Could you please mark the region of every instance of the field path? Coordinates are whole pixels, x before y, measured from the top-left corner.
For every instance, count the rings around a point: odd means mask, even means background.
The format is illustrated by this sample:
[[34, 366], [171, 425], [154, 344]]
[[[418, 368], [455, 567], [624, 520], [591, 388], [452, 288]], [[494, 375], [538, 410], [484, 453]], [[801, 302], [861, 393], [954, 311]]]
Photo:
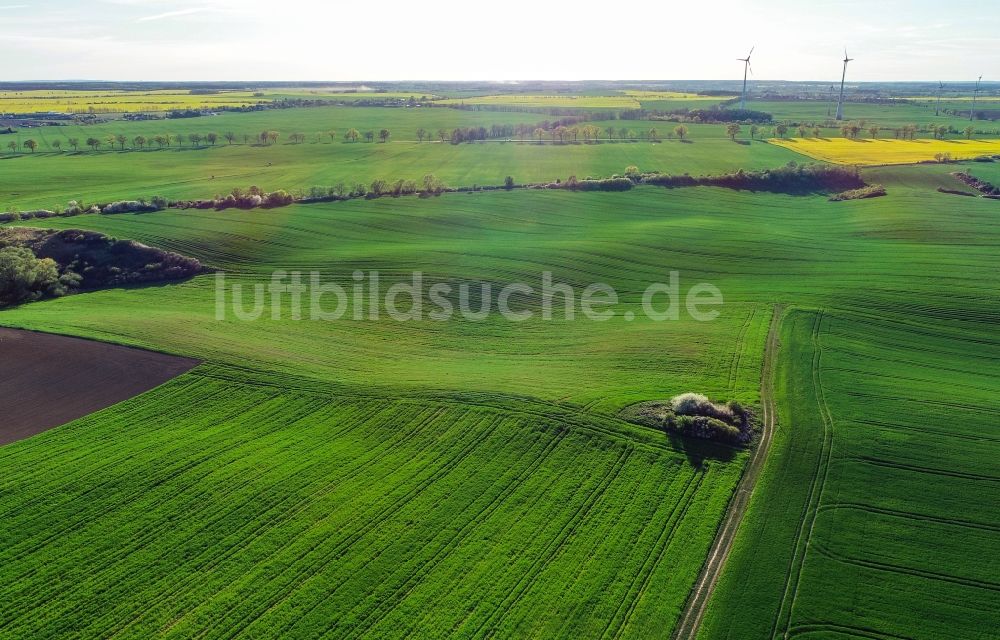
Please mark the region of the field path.
[[712, 593], [730, 552], [739, 525], [746, 510], [755, 485], [766, 458], [772, 438], [776, 414], [773, 396], [773, 380], [774, 362], [778, 347], [779, 327], [783, 310], [782, 305], [774, 305], [765, 347], [762, 370], [760, 395], [762, 408], [762, 430], [760, 442], [754, 450], [738, 485], [701, 571], [681, 614], [680, 621], [673, 635], [674, 640], [695, 640], [701, 621]]

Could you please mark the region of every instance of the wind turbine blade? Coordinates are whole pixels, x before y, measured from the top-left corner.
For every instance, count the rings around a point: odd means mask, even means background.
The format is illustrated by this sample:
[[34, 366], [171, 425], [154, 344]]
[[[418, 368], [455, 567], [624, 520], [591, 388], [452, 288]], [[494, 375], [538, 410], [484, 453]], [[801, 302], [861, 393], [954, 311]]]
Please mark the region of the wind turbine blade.
[[753, 75], [752, 66], [749, 62], [749, 60], [748, 59], [747, 64], [751, 76]]
[[749, 60], [755, 48], [755, 46], [754, 44], [748, 54], [747, 59]]

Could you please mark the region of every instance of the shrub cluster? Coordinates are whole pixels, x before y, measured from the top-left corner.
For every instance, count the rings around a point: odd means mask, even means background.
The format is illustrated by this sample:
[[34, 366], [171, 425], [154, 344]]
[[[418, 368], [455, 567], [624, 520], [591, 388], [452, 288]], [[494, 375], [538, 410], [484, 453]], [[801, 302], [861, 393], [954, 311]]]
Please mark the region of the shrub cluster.
[[265, 192], [256, 186], [252, 186], [245, 190], [236, 187], [227, 195], [216, 195], [213, 199], [204, 200], [182, 201], [174, 204], [180, 208], [213, 209], [222, 210], [231, 208], [246, 209], [283, 207], [292, 204], [295, 200], [294, 196], [283, 190], [278, 190], [271, 192]]
[[734, 400], [724, 405], [713, 402], [703, 395], [694, 393], [686, 393], [675, 397], [668, 401], [650, 401], [627, 407], [622, 413], [622, 417], [633, 422], [660, 429], [669, 433], [676, 433], [686, 436], [735, 444], [747, 444], [753, 436], [752, 419], [751, 413]]
[[46, 297], [63, 295], [79, 283], [79, 275], [69, 271], [60, 274], [56, 262], [49, 258], [39, 258], [27, 247], [7, 246], [0, 249], [0, 307]]
[[131, 240], [122, 241], [96, 232], [77, 230], [58, 231], [27, 228], [0, 229], [0, 251], [4, 252], [6, 265], [0, 272], [0, 295], [8, 304], [40, 297], [64, 294], [76, 289], [95, 289], [107, 287], [185, 278], [201, 273], [202, 267], [198, 260], [147, 246]]
[[967, 172], [954, 172], [952, 175], [967, 185], [975, 189], [986, 196], [1000, 196], [1000, 188], [987, 181], [981, 179]]
[[828, 199], [831, 201], [840, 201], [864, 199], [885, 196], [887, 193], [885, 187], [880, 184], [873, 184], [857, 189], [850, 190], [835, 194]]
[[645, 174], [639, 179], [643, 183], [671, 188], [697, 186], [713, 186], [739, 190], [762, 191], [795, 194], [823, 192], [839, 192], [866, 187], [866, 185], [856, 167], [845, 167], [822, 165], [800, 165], [790, 163], [782, 168], [751, 171], [740, 170], [731, 173], [711, 176], [701, 176], [657, 174]]
[[571, 176], [564, 182], [558, 182], [545, 185], [547, 188], [576, 190], [579, 191], [626, 191], [631, 189], [635, 183], [630, 179], [626, 177], [614, 176], [610, 178], [598, 179], [588, 177], [582, 180], [578, 180], [575, 176]]

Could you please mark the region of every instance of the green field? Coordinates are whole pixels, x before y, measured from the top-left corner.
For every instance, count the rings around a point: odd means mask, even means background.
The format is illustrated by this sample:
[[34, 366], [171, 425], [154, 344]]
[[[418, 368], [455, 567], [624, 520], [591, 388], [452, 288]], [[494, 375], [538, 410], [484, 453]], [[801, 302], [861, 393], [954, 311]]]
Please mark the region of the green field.
[[[932, 123], [937, 126], [951, 126], [960, 131], [970, 124], [985, 131], [995, 131], [998, 123], [980, 120], [970, 123], [968, 116], [941, 114], [936, 117], [933, 104], [919, 103], [879, 104], [846, 102], [844, 106], [844, 121], [864, 120], [888, 128], [914, 124], [921, 127]], [[771, 113], [776, 121], [804, 122], [821, 124], [836, 113], [836, 103], [825, 101], [776, 101], [772, 102], [751, 100], [748, 104], [748, 108]]]
[[[592, 126], [625, 128], [639, 134], [656, 127], [663, 143], [605, 141], [599, 144], [554, 144], [499, 140], [457, 145], [436, 141], [437, 130], [522, 122], [534, 125], [542, 119], [538, 114], [473, 112], [444, 108], [418, 109], [334, 107], [285, 110], [176, 120], [107, 123], [101, 125], [28, 129], [2, 139], [12, 138], [19, 144], [30, 137], [40, 143], [37, 152], [0, 153], [5, 179], [0, 185], [0, 209], [55, 208], [70, 200], [107, 201], [160, 195], [171, 198], [208, 198], [254, 184], [266, 189], [305, 190], [311, 187], [370, 182], [375, 179], [419, 179], [431, 172], [450, 186], [499, 185], [510, 174], [520, 183], [621, 174], [629, 164], [647, 171], [717, 173], [744, 168], [768, 168], [803, 159], [798, 153], [757, 142], [744, 146], [727, 140], [723, 125], [690, 125], [690, 142], [666, 139], [677, 123], [632, 121], [595, 121]], [[96, 152], [82, 144], [89, 137], [100, 139], [121, 133], [131, 140], [138, 135], [207, 133], [234, 131], [237, 143], [230, 145], [224, 140], [195, 147], [187, 140], [182, 147], [111, 150], [106, 143]], [[388, 143], [344, 142], [342, 136], [351, 126], [361, 131], [388, 128], [392, 134]], [[251, 139], [263, 130], [277, 130], [281, 135], [276, 145], [244, 144], [244, 134]], [[421, 127], [434, 134], [435, 140], [418, 143], [415, 132]], [[306, 142], [294, 145], [288, 141], [294, 132], [306, 132]], [[70, 151], [66, 140], [72, 136], [82, 140], [79, 152]], [[315, 135], [332, 129], [339, 133], [336, 142], [324, 134], [318, 143]], [[61, 140], [62, 152], [50, 151], [53, 140]], [[47, 180], [59, 175], [58, 186]]]
[[[349, 287], [354, 271], [378, 271], [383, 291], [419, 270], [428, 282], [537, 285], [542, 272], [577, 288], [601, 281], [619, 292], [614, 316], [605, 322], [540, 318], [537, 291], [516, 301], [534, 317], [514, 323], [495, 313], [472, 320], [293, 319], [287, 296], [278, 304], [279, 318], [216, 320], [216, 281], [211, 272], [181, 283], [104, 290], [23, 305], [0, 312], [0, 324], [149, 348], [204, 360], [197, 368], [142, 396], [0, 449], [0, 637], [148, 638], [671, 637], [749, 456], [748, 452], [622, 422], [617, 412], [632, 403], [693, 391], [759, 408], [765, 343], [776, 304], [781, 312], [773, 371], [778, 423], [766, 462], [697, 637], [704, 639], [787, 638], [993, 638], [999, 625], [1000, 463], [1000, 342], [998, 201], [936, 192], [937, 187], [969, 191], [949, 173], [961, 169], [1000, 184], [996, 162], [871, 168], [862, 175], [887, 187], [887, 197], [831, 203], [826, 196], [640, 186], [623, 193], [516, 190], [296, 205], [268, 210], [169, 210], [143, 215], [90, 215], [17, 223], [96, 230], [195, 257], [245, 290], [268, 283], [274, 270], [301, 271]], [[288, 189], [435, 173], [451, 185], [496, 184], [509, 174], [520, 182], [619, 173], [626, 167], [694, 174], [779, 166], [802, 156], [768, 143], [733, 144], [719, 125], [692, 126], [692, 142], [571, 144], [417, 142], [397, 132], [387, 144], [329, 142], [147, 151], [18, 154], [1, 159], [0, 206], [49, 207], [72, 198], [203, 197], [249, 184]], [[217, 116], [176, 122], [180, 127], [315, 130], [386, 126], [398, 132], [537, 118], [537, 114], [345, 107]], [[653, 321], [640, 313], [643, 289], [679, 270], [682, 289], [704, 281], [719, 287], [726, 301], [715, 321]], [[615, 127], [671, 129], [674, 123], [615, 121]], [[162, 122], [101, 125], [153, 132]], [[871, 105], [881, 123], [903, 112]]]

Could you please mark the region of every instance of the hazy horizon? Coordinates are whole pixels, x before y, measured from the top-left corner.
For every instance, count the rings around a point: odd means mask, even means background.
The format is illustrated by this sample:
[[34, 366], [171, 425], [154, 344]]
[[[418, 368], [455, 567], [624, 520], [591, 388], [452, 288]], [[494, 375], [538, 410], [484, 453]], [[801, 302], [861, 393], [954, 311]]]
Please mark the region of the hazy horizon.
[[0, 72], [0, 81], [208, 81], [351, 82], [472, 81], [573, 81], [626, 78], [661, 78], [676, 81], [718, 81], [742, 79], [741, 58], [755, 45], [752, 61], [755, 81], [839, 82], [844, 47], [855, 60], [848, 69], [848, 82], [969, 82], [1000, 67], [1000, 15], [982, 0], [955, 0], [944, 13], [939, 3], [923, 0], [874, 3], [851, 0], [815, 2], [806, 8], [790, 0], [718, 1], [709, 12], [702, 7], [639, 3], [612, 14], [581, 8], [572, 10], [525, 0], [483, 7], [447, 0], [398, 7], [393, 3], [335, 6], [309, 0], [287, 0], [279, 5], [263, 0], [99, 0], [84, 7], [71, 0], [28, 2], [0, 3], [0, 26], [6, 27], [0, 55], [17, 61]]

